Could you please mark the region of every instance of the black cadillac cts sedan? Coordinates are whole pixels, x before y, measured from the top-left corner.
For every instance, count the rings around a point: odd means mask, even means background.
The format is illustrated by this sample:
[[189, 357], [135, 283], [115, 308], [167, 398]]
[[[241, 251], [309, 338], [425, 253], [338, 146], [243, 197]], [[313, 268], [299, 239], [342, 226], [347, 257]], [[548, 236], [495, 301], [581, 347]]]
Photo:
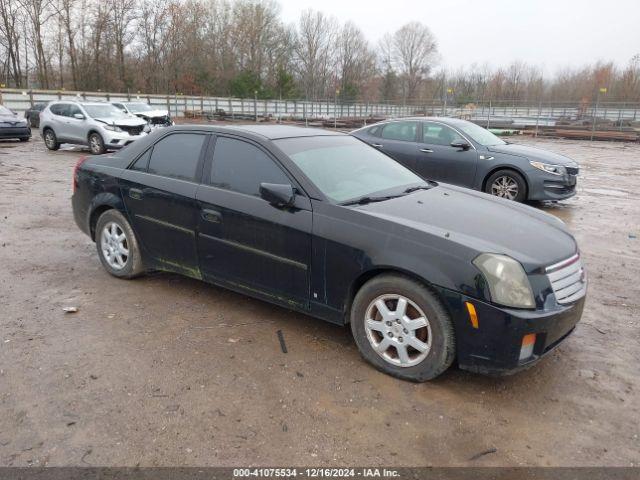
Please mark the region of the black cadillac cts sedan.
[[464, 369], [487, 373], [507, 373], [529, 365], [551, 351], [570, 334], [581, 317], [587, 285], [576, 242], [560, 220], [532, 208], [470, 190], [424, 180], [384, 154], [354, 137], [326, 131], [284, 126], [252, 126], [236, 127], [180, 126], [159, 130], [117, 153], [80, 160], [74, 172], [73, 212], [78, 226], [96, 242], [99, 257], [106, 271], [117, 277], [132, 278], [149, 269], [170, 271], [197, 278], [341, 325], [349, 324], [362, 356], [380, 370], [407, 380], [424, 381], [438, 376], [455, 361]]

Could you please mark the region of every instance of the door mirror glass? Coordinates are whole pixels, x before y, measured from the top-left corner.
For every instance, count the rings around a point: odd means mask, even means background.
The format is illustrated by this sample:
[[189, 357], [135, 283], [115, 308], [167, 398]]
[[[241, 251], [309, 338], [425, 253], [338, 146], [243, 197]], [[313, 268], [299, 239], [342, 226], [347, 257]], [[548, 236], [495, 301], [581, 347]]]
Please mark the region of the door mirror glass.
[[295, 196], [293, 187], [289, 184], [282, 184], [260, 183], [260, 196], [274, 206], [281, 207], [291, 206], [294, 202]]
[[76, 113], [72, 116], [76, 119], [80, 120], [84, 120], [85, 118], [86, 117], [82, 114], [80, 113]]
[[456, 140], [458, 141], [455, 141], [450, 144], [452, 147], [464, 150], [468, 150], [471, 148], [470, 144], [465, 141], [461, 140]]

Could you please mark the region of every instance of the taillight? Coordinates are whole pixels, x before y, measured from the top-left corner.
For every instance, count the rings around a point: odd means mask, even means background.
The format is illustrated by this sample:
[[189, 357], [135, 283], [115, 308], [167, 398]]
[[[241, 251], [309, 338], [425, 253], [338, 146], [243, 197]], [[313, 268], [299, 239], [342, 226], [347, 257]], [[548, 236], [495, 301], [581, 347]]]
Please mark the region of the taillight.
[[78, 171], [82, 164], [90, 157], [86, 156], [85, 156], [80, 158], [79, 159], [76, 164], [73, 171], [73, 192], [74, 194], [78, 186]]

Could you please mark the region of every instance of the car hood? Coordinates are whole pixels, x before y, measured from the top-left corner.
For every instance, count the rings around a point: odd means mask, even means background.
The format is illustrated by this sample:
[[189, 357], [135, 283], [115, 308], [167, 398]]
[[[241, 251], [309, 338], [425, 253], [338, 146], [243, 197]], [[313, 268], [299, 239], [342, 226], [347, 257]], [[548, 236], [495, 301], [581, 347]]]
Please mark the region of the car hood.
[[135, 113], [133, 114], [139, 117], [150, 118], [162, 117], [166, 117], [168, 115], [168, 111], [166, 110], [154, 110], [150, 111], [147, 111]]
[[572, 256], [577, 250], [576, 242], [563, 223], [557, 218], [531, 207], [470, 190], [440, 183], [439, 186], [397, 198], [356, 207], [359, 211], [426, 233], [443, 237], [473, 250], [472, 254], [489, 253], [505, 254], [519, 261], [528, 273]]
[[135, 127], [138, 126], [145, 126], [146, 122], [136, 117], [127, 118], [117, 117], [102, 117], [98, 118], [95, 118], [96, 121], [104, 123], [111, 125]]
[[558, 165], [569, 166], [577, 166], [576, 162], [568, 157], [545, 150], [524, 145], [514, 144], [508, 144], [504, 145], [500, 145], [488, 146], [487, 149], [492, 152], [501, 153], [523, 157], [531, 160]]
[[20, 118], [14, 115], [0, 115], [0, 122], [4, 122], [15, 123], [25, 122], [25, 118]]

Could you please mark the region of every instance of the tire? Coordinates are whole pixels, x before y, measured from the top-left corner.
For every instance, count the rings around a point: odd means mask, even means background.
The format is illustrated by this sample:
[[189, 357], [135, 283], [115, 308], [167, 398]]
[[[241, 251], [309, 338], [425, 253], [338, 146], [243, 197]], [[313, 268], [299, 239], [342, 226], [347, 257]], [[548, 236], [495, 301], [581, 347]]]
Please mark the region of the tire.
[[[96, 223], [95, 238], [98, 255], [103, 266], [111, 275], [120, 278], [130, 279], [140, 275], [145, 271], [138, 243], [132, 228], [122, 213], [114, 209], [103, 212]], [[123, 241], [118, 242], [114, 237], [121, 234], [125, 236]], [[123, 249], [127, 251], [125, 256]]]
[[[362, 286], [356, 295], [351, 310], [350, 324], [354, 339], [364, 359], [381, 371], [401, 379], [417, 382], [422, 382], [434, 379], [450, 367], [455, 358], [455, 340], [454, 331], [450, 317], [437, 297], [424, 285], [402, 275], [384, 274], [370, 280]], [[398, 319], [398, 305], [401, 299], [407, 301], [405, 315]], [[387, 308], [386, 315], [382, 315], [382, 309], [377, 306], [381, 303]], [[368, 328], [366, 324], [375, 324], [375, 328]], [[401, 350], [405, 351], [407, 355], [402, 359]], [[376, 343], [381, 353], [375, 350]], [[419, 321], [422, 316], [426, 321]], [[414, 345], [422, 350], [415, 349]], [[366, 321], [372, 319], [373, 323]]]
[[89, 147], [92, 154], [97, 155], [104, 154], [106, 150], [105, 147], [104, 142], [100, 134], [94, 132], [89, 135], [88, 139], [89, 143]]
[[488, 178], [485, 184], [485, 192], [495, 196], [519, 202], [524, 202], [527, 198], [527, 185], [523, 177], [518, 173], [512, 170], [498, 170]]
[[42, 133], [45, 145], [49, 150], [55, 151], [60, 148], [60, 144], [57, 139], [55, 132], [50, 128], [46, 128]]

